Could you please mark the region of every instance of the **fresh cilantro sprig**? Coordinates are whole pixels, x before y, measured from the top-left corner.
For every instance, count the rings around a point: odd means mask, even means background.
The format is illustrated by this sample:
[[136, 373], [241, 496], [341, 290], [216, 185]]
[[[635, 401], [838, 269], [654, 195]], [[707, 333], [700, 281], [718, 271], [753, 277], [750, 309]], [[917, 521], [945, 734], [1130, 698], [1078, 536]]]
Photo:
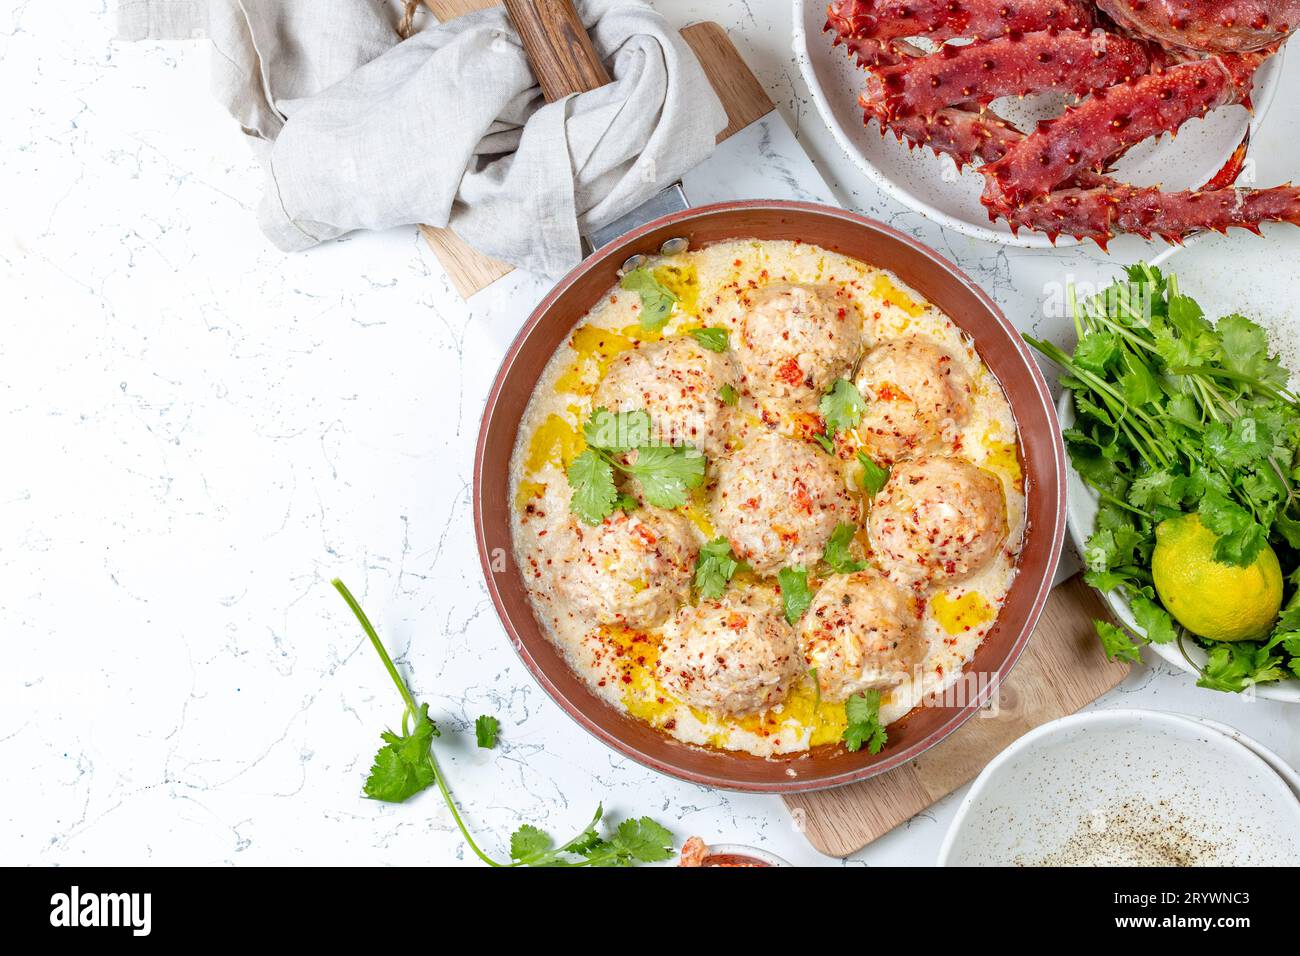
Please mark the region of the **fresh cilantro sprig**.
[[649, 331], [658, 331], [666, 324], [678, 299], [676, 295], [656, 278], [652, 270], [647, 267], [641, 267], [625, 274], [620, 281], [621, 288], [638, 294], [641, 304], [639, 321], [642, 328]]
[[864, 490], [872, 497], [880, 492], [889, 479], [890, 472], [888, 468], [879, 465], [863, 451], [858, 451], [856, 457], [863, 469], [859, 479]]
[[784, 615], [790, 625], [796, 625], [811, 604], [813, 596], [808, 583], [808, 575], [806, 569], [795, 567], [785, 567], [778, 572], [778, 579], [783, 605]]
[[[387, 802], [401, 802], [435, 784], [467, 846], [481, 861], [492, 867], [545, 866], [624, 866], [663, 861], [673, 856], [673, 834], [648, 816], [619, 823], [610, 837], [602, 837], [598, 829], [604, 810], [599, 806], [591, 822], [575, 838], [557, 846], [547, 833], [527, 823], [516, 830], [510, 840], [511, 863], [500, 863], [483, 852], [466, 826], [433, 753], [432, 741], [441, 734], [428, 716], [428, 704], [417, 704], [359, 603], [339, 578], [331, 583], [349, 606], [398, 690], [404, 704], [400, 733], [385, 731], [380, 735], [385, 744], [378, 750], [363, 789], [367, 797]], [[500, 722], [486, 714], [475, 721], [477, 745], [490, 748], [495, 745]]]
[[[614, 479], [615, 470], [637, 477], [644, 499], [653, 506], [670, 510], [686, 504], [688, 491], [699, 486], [704, 479], [705, 457], [692, 445], [652, 445], [651, 419], [643, 409], [613, 413], [603, 407], [595, 409], [584, 427], [584, 437], [589, 447], [576, 457], [567, 469], [567, 477], [572, 490], [570, 507], [572, 512], [589, 525], [598, 525], [618, 508], [627, 511], [636, 509], [635, 499], [618, 491]], [[633, 451], [635, 457], [623, 457]]]
[[871, 690], [850, 696], [845, 702], [845, 712], [847, 724], [842, 736], [845, 748], [851, 752], [857, 752], [865, 744], [869, 752], [874, 755], [879, 753], [887, 741], [887, 733], [879, 718], [879, 710], [881, 695], [880, 690]]
[[724, 327], [706, 327], [702, 328], [690, 329], [689, 333], [703, 348], [719, 353], [727, 351], [729, 347], [729, 330]]
[[867, 564], [852, 557], [850, 547], [857, 530], [855, 525], [848, 523], [838, 523], [824, 547], [823, 560], [836, 573], [851, 574], [864, 569]]
[[[603, 809], [599, 806], [590, 824], [569, 842], [557, 847], [550, 836], [543, 831], [530, 825], [521, 826], [512, 836], [510, 846], [511, 857], [515, 865], [538, 866], [625, 866], [666, 860], [672, 857], [672, 833], [648, 817], [622, 821], [609, 839], [600, 837], [597, 828], [603, 816]], [[571, 860], [575, 857], [581, 858], [577, 863]]]
[[496, 717], [489, 715], [480, 715], [475, 722], [476, 745], [482, 749], [491, 749], [495, 747], [500, 729], [500, 723]]
[[737, 405], [739, 397], [737, 390], [729, 383], [725, 383], [718, 389], [718, 396], [726, 405], [733, 406]]
[[747, 569], [747, 565], [733, 554], [730, 542], [724, 537], [720, 537], [703, 545], [698, 555], [694, 572], [694, 585], [698, 593], [706, 599], [715, 600], [721, 597], [730, 581], [737, 571]]
[[819, 408], [826, 425], [827, 434], [832, 436], [840, 432], [849, 430], [857, 426], [866, 410], [866, 402], [857, 387], [847, 379], [837, 378], [819, 400]]
[[825, 424], [825, 432], [813, 435], [814, 440], [829, 453], [834, 453], [834, 436], [857, 426], [866, 410], [866, 402], [857, 387], [849, 380], [838, 377], [821, 397], [819, 403], [819, 409]]

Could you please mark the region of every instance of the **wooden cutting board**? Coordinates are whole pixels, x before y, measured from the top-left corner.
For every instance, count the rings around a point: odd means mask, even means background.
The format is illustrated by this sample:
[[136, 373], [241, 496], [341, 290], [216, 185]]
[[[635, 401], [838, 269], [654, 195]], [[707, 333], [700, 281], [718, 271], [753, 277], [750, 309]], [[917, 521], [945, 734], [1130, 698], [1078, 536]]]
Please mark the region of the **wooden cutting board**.
[[[725, 29], [715, 22], [698, 22], [682, 29], [679, 33], [695, 54], [728, 114], [728, 126], [716, 137], [719, 143], [773, 110], [775, 106], [727, 36]], [[420, 231], [445, 269], [453, 285], [463, 298], [467, 298], [509, 272], [513, 267], [477, 252], [447, 228], [420, 226]], [[499, 0], [423, 0], [441, 21], [498, 4]]]
[[977, 715], [936, 746], [908, 764], [861, 783], [830, 790], [788, 796], [783, 799], [809, 842], [824, 855], [843, 857], [855, 852], [973, 779], [993, 757], [1034, 727], [1075, 712], [1116, 686], [1129, 673], [1128, 664], [1107, 662], [1092, 627], [1092, 619], [1110, 617], [1095, 592], [1077, 575], [1053, 590], [1034, 634], [1016, 666], [1000, 688], [998, 709]]

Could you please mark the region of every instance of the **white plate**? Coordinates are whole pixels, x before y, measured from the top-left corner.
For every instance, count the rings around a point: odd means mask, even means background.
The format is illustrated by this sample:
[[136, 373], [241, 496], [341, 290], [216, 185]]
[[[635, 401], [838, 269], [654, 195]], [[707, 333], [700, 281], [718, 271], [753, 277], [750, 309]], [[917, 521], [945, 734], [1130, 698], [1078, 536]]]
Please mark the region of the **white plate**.
[[[1267, 329], [1271, 347], [1279, 352], [1285, 365], [1294, 371], [1290, 383], [1292, 389], [1300, 388], [1300, 313], [1293, 308], [1294, 285], [1298, 277], [1294, 269], [1279, 269], [1279, 263], [1300, 263], [1300, 230], [1285, 224], [1265, 226], [1263, 239], [1248, 236], [1249, 245], [1241, 245], [1242, 234], [1206, 234], [1189, 241], [1185, 247], [1174, 247], [1151, 261], [1178, 276], [1180, 291], [1196, 299], [1211, 320], [1238, 311]], [[1098, 508], [1098, 495], [1069, 467], [1067, 475], [1067, 524], [1071, 538], [1080, 555], [1092, 531]], [[1256, 687], [1253, 692], [1260, 698], [1300, 703], [1300, 680], [1289, 679]], [[1125, 600], [1117, 591], [1101, 595], [1109, 608], [1125, 625], [1142, 634]], [[1150, 645], [1153, 652], [1178, 667], [1194, 672], [1176, 644]], [[1058, 403], [1058, 415], [1064, 429], [1074, 422], [1074, 408], [1070, 392], [1065, 392]], [[1204, 666], [1208, 655], [1191, 641], [1183, 644], [1198, 666]]]
[[1182, 716], [1151, 711], [1105, 710], [1074, 715], [1043, 725], [1013, 743], [983, 770], [962, 802], [940, 850], [939, 866], [1040, 864], [1087, 865], [1186, 863], [1194, 865], [1300, 865], [1300, 802], [1285, 781], [1259, 756], [1219, 731]]
[[[1047, 236], [1023, 230], [1017, 238], [1003, 222], [991, 223], [979, 199], [984, 180], [976, 172], [956, 173], [953, 162], [922, 149], [910, 150], [891, 136], [883, 138], [878, 127], [866, 128], [857, 99], [862, 87], [861, 71], [841, 47], [832, 47], [830, 35], [823, 33], [828, 0], [793, 0], [793, 50], [818, 110], [839, 144], [873, 182], [890, 196], [937, 222], [972, 237], [1015, 246], [1043, 248], [1052, 246]], [[1222, 167], [1249, 128], [1253, 133], [1263, 120], [1274, 97], [1280, 75], [1280, 53], [1262, 67], [1256, 77], [1253, 116], [1240, 109], [1218, 109], [1204, 119], [1187, 122], [1175, 142], [1166, 137], [1136, 146], [1116, 166], [1116, 178], [1135, 184], [1161, 183], [1170, 190], [1198, 187]], [[1060, 97], [1042, 96], [995, 102], [994, 107], [1022, 128], [1032, 128], [1033, 122], [1059, 113]], [[1074, 244], [1072, 237], [1060, 237], [1056, 245]]]

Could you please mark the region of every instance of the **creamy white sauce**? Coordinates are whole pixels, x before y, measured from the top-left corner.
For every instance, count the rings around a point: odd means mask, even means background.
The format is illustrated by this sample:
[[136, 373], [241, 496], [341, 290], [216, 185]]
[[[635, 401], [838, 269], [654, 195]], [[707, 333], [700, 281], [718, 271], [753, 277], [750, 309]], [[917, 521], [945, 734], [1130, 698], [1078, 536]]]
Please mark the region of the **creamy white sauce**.
[[[639, 297], [616, 287], [591, 309], [546, 366], [523, 419], [511, 464], [512, 514], [515, 554], [540, 621], [578, 674], [611, 705], [646, 720], [680, 740], [769, 756], [800, 751], [839, 738], [843, 706], [816, 701], [811, 680], [804, 678], [784, 704], [759, 717], [724, 719], [670, 699], [651, 679], [657, 630], [639, 634], [593, 627], [590, 621], [569, 613], [550, 585], [549, 571], [568, 518], [568, 487], [564, 467], [580, 449], [581, 426], [592, 410], [591, 394], [608, 364], [601, 356], [638, 334]], [[992, 625], [1014, 578], [1026, 518], [1013, 415], [1000, 387], [957, 324], [885, 271], [808, 244], [740, 239], [652, 263], [677, 269], [677, 278], [698, 279], [698, 295], [678, 282], [679, 303], [663, 335], [701, 326], [726, 326], [734, 348], [743, 316], [742, 293], [775, 281], [827, 284], [848, 290], [862, 315], [865, 347], [907, 335], [924, 335], [944, 346], [967, 371], [973, 384], [971, 415], [956, 437], [960, 455], [1000, 478], [1005, 494], [1008, 538], [994, 559], [974, 577], [928, 594], [922, 627], [929, 649], [918, 671], [883, 697], [880, 714], [885, 723], [893, 722], [924, 701], [948, 693]], [[761, 421], [763, 411], [738, 382], [739, 400], [735, 440], [742, 441], [749, 430], [773, 425], [783, 432], [798, 432], [797, 421]], [[713, 536], [703, 496], [686, 509], [702, 542]], [[845, 482], [857, 491], [851, 457], [845, 464]]]

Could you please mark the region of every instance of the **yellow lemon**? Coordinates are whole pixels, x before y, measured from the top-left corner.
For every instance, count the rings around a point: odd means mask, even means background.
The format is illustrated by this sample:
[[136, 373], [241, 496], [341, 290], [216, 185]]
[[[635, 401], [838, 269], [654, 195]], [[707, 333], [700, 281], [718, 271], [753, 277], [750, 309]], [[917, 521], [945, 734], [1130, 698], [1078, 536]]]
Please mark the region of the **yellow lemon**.
[[1255, 639], [1267, 634], [1280, 610], [1283, 588], [1281, 569], [1275, 552], [1266, 544], [1253, 564], [1245, 567], [1230, 566], [1212, 559], [1217, 536], [1202, 524], [1198, 515], [1192, 514], [1163, 521], [1156, 529], [1156, 545], [1152, 557], [1152, 572], [1157, 593], [1162, 603], [1177, 621], [1194, 634], [1211, 640], [1236, 641]]

